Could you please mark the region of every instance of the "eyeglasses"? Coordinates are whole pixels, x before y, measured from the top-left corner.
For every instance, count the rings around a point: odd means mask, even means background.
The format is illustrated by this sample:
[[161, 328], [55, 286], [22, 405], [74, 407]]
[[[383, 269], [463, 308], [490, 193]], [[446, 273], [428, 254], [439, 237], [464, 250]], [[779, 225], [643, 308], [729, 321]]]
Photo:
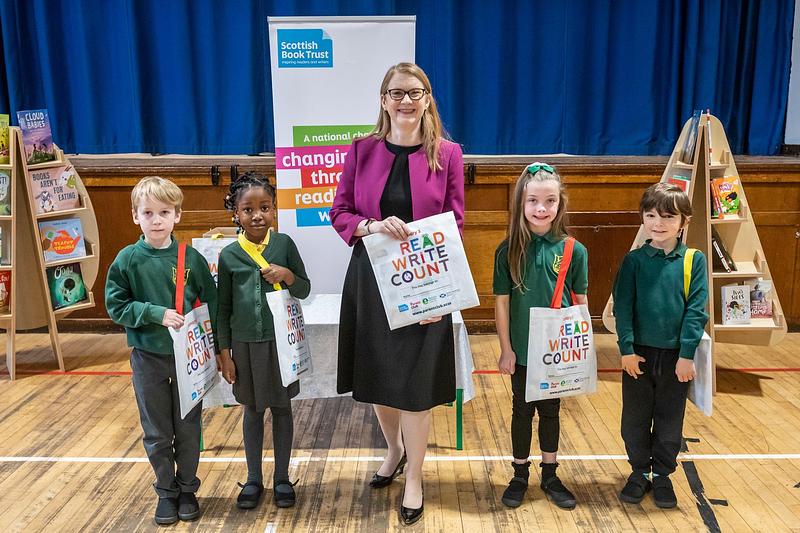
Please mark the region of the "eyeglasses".
[[391, 99], [397, 101], [402, 101], [407, 94], [412, 101], [418, 101], [427, 93], [426, 89], [419, 88], [416, 88], [406, 91], [402, 89], [388, 89], [386, 92]]

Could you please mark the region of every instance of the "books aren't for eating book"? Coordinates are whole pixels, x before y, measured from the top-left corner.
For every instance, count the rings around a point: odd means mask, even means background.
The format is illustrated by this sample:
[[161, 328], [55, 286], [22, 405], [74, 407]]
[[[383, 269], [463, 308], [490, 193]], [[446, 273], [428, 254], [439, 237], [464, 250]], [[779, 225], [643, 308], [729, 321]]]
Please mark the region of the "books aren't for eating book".
[[56, 167], [30, 171], [31, 190], [35, 203], [37, 214], [47, 213], [79, 208], [81, 204], [77, 186], [78, 177], [71, 165], [64, 165]]
[[722, 320], [723, 325], [744, 324], [749, 324], [751, 316], [750, 301], [750, 287], [746, 285], [731, 284], [721, 286]]

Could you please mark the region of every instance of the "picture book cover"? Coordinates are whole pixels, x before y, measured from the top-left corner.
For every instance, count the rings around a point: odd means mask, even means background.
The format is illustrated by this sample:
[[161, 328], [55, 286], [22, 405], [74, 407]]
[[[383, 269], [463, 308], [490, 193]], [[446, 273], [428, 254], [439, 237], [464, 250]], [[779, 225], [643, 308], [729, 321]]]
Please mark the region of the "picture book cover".
[[5, 114], [0, 114], [0, 164], [10, 164], [10, 157], [9, 120], [9, 115]]
[[9, 271], [0, 271], [0, 313], [6, 313], [9, 311], [9, 307], [11, 294], [11, 277], [12, 273]]
[[683, 148], [681, 154], [681, 158], [684, 163], [693, 164], [695, 149], [698, 133], [699, 124], [702, 112], [702, 110], [695, 110], [693, 113], [687, 138], [685, 139]]
[[41, 109], [39, 110], [26, 110], [17, 112], [17, 116], [22, 135], [25, 154], [28, 164], [36, 164], [56, 160], [55, 148], [53, 144], [51, 129], [47, 109]]
[[738, 178], [734, 176], [727, 176], [711, 180], [712, 184], [718, 203], [717, 207], [721, 216], [734, 215], [738, 215], [740, 206]]
[[750, 302], [750, 287], [747, 285], [730, 284], [721, 286], [722, 320], [723, 325], [744, 324], [749, 324], [751, 315]]
[[11, 215], [11, 170], [0, 169], [0, 215]]
[[736, 265], [725, 246], [720, 236], [715, 227], [712, 226], [712, 235], [711, 240], [713, 252], [712, 261], [712, 267], [714, 272], [729, 272], [736, 271], [737, 269]]
[[66, 265], [48, 267], [46, 271], [48, 283], [53, 309], [56, 310], [73, 305], [82, 301], [86, 300], [87, 296], [85, 286], [81, 274], [80, 263], [71, 263]]
[[677, 186], [686, 193], [688, 194], [689, 189], [689, 185], [692, 179], [684, 176], [676, 175], [671, 176], [673, 177], [667, 178], [667, 182]]
[[86, 257], [86, 247], [81, 222], [79, 218], [66, 218], [68, 219], [47, 220], [39, 222], [39, 226], [41, 241], [45, 262]]
[[80, 198], [77, 187], [78, 178], [71, 164], [57, 167], [30, 171], [31, 189], [38, 214], [67, 210], [81, 207]]
[[758, 279], [750, 281], [750, 294], [751, 318], [772, 318], [772, 295], [773, 285], [771, 280]]

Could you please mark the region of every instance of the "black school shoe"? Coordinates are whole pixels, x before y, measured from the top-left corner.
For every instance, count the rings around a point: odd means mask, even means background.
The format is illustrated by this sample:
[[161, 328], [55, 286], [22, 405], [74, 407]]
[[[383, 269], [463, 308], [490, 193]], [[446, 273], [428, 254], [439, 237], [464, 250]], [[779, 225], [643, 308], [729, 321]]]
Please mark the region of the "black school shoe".
[[274, 483], [273, 494], [275, 505], [280, 508], [286, 508], [294, 506], [296, 502], [296, 495], [293, 487], [296, 482], [292, 483], [287, 480]]
[[560, 508], [570, 510], [575, 508], [576, 504], [576, 497], [563, 484], [560, 479], [556, 476], [555, 471], [559, 463], [539, 463], [542, 469], [541, 488], [552, 502]]
[[668, 476], [662, 475], [654, 476], [652, 483], [654, 501], [657, 507], [664, 509], [673, 508], [677, 506], [677, 500], [672, 483]]
[[501, 500], [504, 505], [513, 508], [519, 507], [523, 502], [528, 486], [530, 461], [522, 464], [512, 462], [512, 466], [514, 470], [514, 474], [502, 496]]
[[646, 494], [651, 488], [651, 482], [640, 472], [635, 472], [630, 475], [626, 484], [623, 488], [619, 495], [619, 499], [624, 502], [633, 504], [637, 504], [641, 502]]
[[157, 525], [169, 525], [177, 522], [179, 518], [178, 513], [178, 499], [174, 497], [160, 497], [155, 511], [154, 520]]
[[242, 489], [237, 498], [237, 507], [241, 509], [251, 509], [257, 506], [263, 493], [264, 488], [262, 483], [254, 481], [249, 481], [244, 484], [238, 483], [238, 484]]
[[181, 521], [189, 521], [197, 519], [200, 515], [200, 509], [198, 501], [194, 493], [187, 493], [181, 492], [177, 498], [178, 508], [178, 516]]

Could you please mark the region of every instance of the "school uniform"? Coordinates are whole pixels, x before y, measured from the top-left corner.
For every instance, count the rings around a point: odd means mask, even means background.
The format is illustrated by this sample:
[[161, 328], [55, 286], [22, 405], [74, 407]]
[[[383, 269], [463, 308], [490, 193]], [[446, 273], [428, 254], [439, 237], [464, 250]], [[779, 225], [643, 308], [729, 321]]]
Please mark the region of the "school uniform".
[[[532, 434], [532, 419], [536, 411], [540, 414], [538, 432], [540, 449], [545, 452], [557, 452], [560, 427], [559, 419], [560, 398], [556, 398], [529, 402], [525, 401], [530, 311], [531, 307], [549, 307], [557, 282], [559, 269], [564, 252], [565, 238], [551, 232], [543, 236], [533, 234], [526, 250], [523, 287], [515, 287], [511, 275], [508, 259], [508, 240], [504, 241], [496, 248], [493, 281], [493, 294], [498, 295], [509, 295], [509, 327], [512, 348], [516, 356], [516, 368], [511, 377], [512, 389], [512, 443], [514, 458], [523, 459], [529, 457]], [[573, 305], [571, 294], [586, 294], [588, 287], [588, 256], [586, 248], [575, 240], [571, 262], [566, 276], [561, 305], [565, 307]]]
[[[266, 300], [266, 293], [275, 290], [272, 284], [263, 279], [259, 267], [237, 241], [221, 250], [218, 265], [219, 311], [217, 317], [217, 341], [220, 349], [230, 349], [236, 369], [236, 380], [233, 385], [233, 392], [237, 401], [246, 407], [243, 426], [248, 467], [248, 481], [260, 481], [261, 451], [263, 444], [263, 416], [267, 406], [272, 410], [276, 465], [276, 481], [288, 480], [288, 465], [292, 436], [291, 399], [299, 393], [299, 380], [284, 388], [282, 383], [276, 348], [273, 317]], [[267, 263], [286, 267], [295, 275], [295, 283], [287, 288], [292, 296], [303, 299], [309, 295], [311, 286], [302, 260], [295, 244], [288, 235], [271, 231], [267, 245], [258, 245], [258, 250]]]
[[[196, 492], [201, 484], [196, 475], [199, 460], [202, 404], [195, 406], [185, 418], [181, 418], [172, 338], [162, 322], [166, 310], [175, 308], [178, 243], [173, 237], [171, 245], [164, 249], [154, 249], [142, 238], [120, 251], [109, 269], [105, 290], [105, 302], [107, 311], [112, 321], [125, 327], [128, 345], [133, 348], [131, 356], [132, 380], [144, 435], [143, 443], [156, 477], [154, 487], [159, 497], [176, 497], [181, 493]], [[215, 284], [203, 255], [187, 246], [185, 260], [184, 309], [191, 309], [197, 299], [208, 304], [210, 316], [214, 319], [217, 309], [217, 296]]]
[[645, 474], [651, 472], [665, 477], [675, 471], [681, 443], [685, 406], [689, 383], [678, 381], [675, 369], [679, 357], [691, 360], [702, 336], [708, 317], [706, 310], [708, 295], [706, 258], [699, 250], [693, 255], [688, 297], [684, 293], [684, 258], [687, 248], [682, 242], [669, 253], [651, 246], [649, 239], [643, 246], [628, 253], [622, 262], [613, 287], [614, 311], [620, 352], [622, 356], [636, 354], [647, 360], [639, 365], [643, 373], [637, 380], [622, 372], [623, 405], [621, 431], [633, 472]]

